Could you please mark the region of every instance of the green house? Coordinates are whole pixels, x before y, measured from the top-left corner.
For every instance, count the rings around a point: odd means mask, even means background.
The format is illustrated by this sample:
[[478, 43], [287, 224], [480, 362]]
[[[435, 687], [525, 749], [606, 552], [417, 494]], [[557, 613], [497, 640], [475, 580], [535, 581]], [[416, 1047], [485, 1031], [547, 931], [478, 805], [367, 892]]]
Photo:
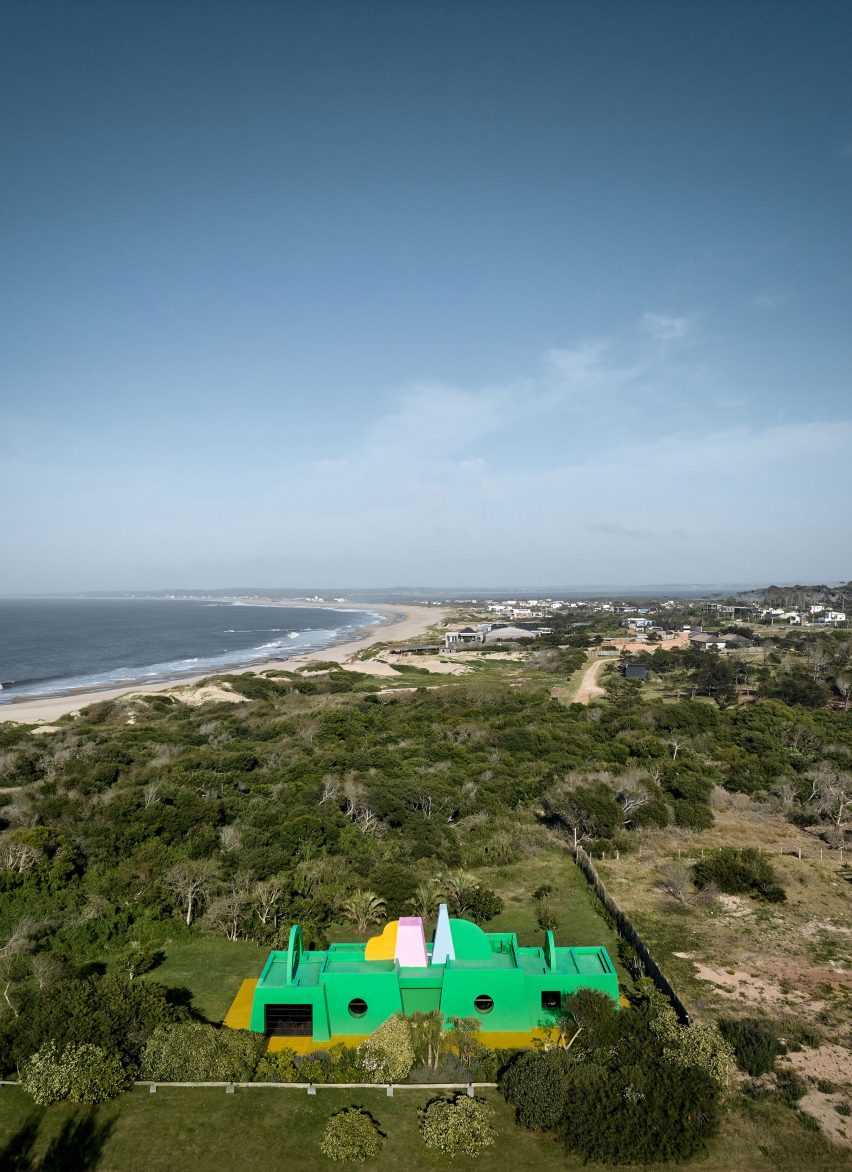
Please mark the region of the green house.
[[446, 1022], [452, 1016], [480, 1018], [482, 1031], [524, 1033], [551, 1026], [564, 996], [583, 988], [597, 989], [619, 1003], [618, 978], [605, 947], [556, 948], [552, 932], [546, 932], [543, 947], [519, 947], [515, 933], [487, 933], [470, 921], [449, 918], [442, 904], [433, 942], [426, 943], [420, 918], [406, 917], [387, 925], [381, 935], [362, 943], [337, 943], [322, 951], [304, 950], [299, 926], [292, 927], [287, 950], [272, 952], [254, 989], [249, 1029], [275, 1037], [309, 1037], [318, 1042], [368, 1034], [394, 1013], [440, 1010]]

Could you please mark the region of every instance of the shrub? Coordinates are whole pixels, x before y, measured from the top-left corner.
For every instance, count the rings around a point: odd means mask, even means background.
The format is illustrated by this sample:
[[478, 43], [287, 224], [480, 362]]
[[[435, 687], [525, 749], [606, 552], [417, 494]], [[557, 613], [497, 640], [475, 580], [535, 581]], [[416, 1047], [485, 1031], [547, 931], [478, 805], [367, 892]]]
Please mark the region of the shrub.
[[409, 1023], [402, 1014], [395, 1014], [379, 1026], [358, 1048], [358, 1061], [373, 1082], [398, 1082], [406, 1079], [414, 1063], [415, 1056]]
[[687, 1026], [682, 1026], [670, 1004], [657, 1003], [654, 1007], [650, 1023], [651, 1032], [663, 1044], [662, 1059], [683, 1070], [696, 1069], [706, 1075], [714, 1085], [721, 1101], [729, 1095], [734, 1067], [734, 1056], [730, 1046], [721, 1031], [711, 1024], [695, 1022]]
[[807, 1081], [792, 1071], [785, 1070], [779, 1072], [777, 1078], [779, 1094], [783, 1102], [790, 1106], [794, 1106], [807, 1092], [808, 1086]]
[[493, 1126], [494, 1110], [483, 1100], [457, 1094], [452, 1100], [440, 1098], [433, 1100], [420, 1112], [420, 1132], [426, 1147], [452, 1157], [458, 1154], [474, 1156], [480, 1153], [482, 1149], [495, 1143], [495, 1134]]
[[286, 1049], [278, 1051], [265, 1053], [260, 1060], [254, 1073], [254, 1081], [263, 1082], [293, 1082], [297, 1081], [295, 1054], [292, 1050]]
[[315, 1083], [325, 1083], [329, 1081], [330, 1069], [330, 1063], [314, 1056], [307, 1056], [298, 1064], [297, 1077], [300, 1082]]
[[117, 1053], [91, 1044], [69, 1045], [60, 1051], [53, 1042], [48, 1042], [21, 1067], [20, 1080], [23, 1087], [39, 1105], [46, 1105], [65, 1099], [79, 1103], [101, 1103], [117, 1097], [130, 1083]]
[[177, 1020], [182, 1012], [168, 1004], [165, 989], [151, 981], [130, 980], [116, 973], [109, 973], [105, 976], [91, 976], [84, 979], [65, 978], [57, 984], [35, 992], [26, 1005], [26, 1011], [15, 1021], [14, 1042], [14, 1059], [18, 1065], [48, 1041], [54, 1041], [60, 1050], [69, 1045], [90, 1043], [118, 1053], [124, 1066], [129, 1068], [138, 1064], [142, 1050], [156, 1027]]
[[206, 1024], [194, 1022], [181, 1024], [160, 1026], [155, 1030], [144, 1049], [141, 1062], [142, 1078], [154, 1081], [248, 1081], [254, 1073], [266, 1044], [263, 1035], [224, 1028], [218, 1029]]
[[500, 1081], [500, 1089], [509, 1103], [515, 1107], [517, 1122], [522, 1126], [531, 1130], [554, 1130], [561, 1122], [566, 1106], [567, 1082], [566, 1073], [570, 1064], [570, 1055], [559, 1049], [546, 1052], [528, 1051], [519, 1055], [506, 1070]]
[[714, 883], [721, 891], [731, 894], [752, 894], [771, 902], [783, 901], [786, 897], [783, 889], [779, 884], [770, 860], [755, 848], [735, 848], [723, 847], [695, 864], [692, 871], [697, 886], [704, 887]]
[[503, 911], [504, 903], [501, 897], [489, 887], [479, 886], [471, 891], [467, 897], [468, 907], [468, 913], [475, 923], [482, 925], [493, 919]]
[[329, 1119], [320, 1142], [320, 1151], [328, 1158], [335, 1161], [363, 1161], [376, 1159], [380, 1153], [384, 1138], [375, 1121], [367, 1112], [355, 1107], [343, 1108]]
[[731, 1047], [738, 1067], [753, 1077], [758, 1077], [772, 1069], [776, 1059], [782, 1052], [783, 1048], [776, 1034], [768, 1022], [755, 1018], [744, 1018], [740, 1019], [720, 1018], [718, 1023], [721, 1034]]
[[614, 1069], [602, 1069], [597, 1064], [576, 1067], [569, 1091], [569, 1109], [565, 1112], [561, 1130], [568, 1150], [591, 1162], [622, 1163], [653, 1163], [687, 1159], [701, 1149], [718, 1127], [721, 1114], [718, 1094], [711, 1078], [701, 1069], [683, 1068], [648, 1057], [644, 1061], [640, 1061]]

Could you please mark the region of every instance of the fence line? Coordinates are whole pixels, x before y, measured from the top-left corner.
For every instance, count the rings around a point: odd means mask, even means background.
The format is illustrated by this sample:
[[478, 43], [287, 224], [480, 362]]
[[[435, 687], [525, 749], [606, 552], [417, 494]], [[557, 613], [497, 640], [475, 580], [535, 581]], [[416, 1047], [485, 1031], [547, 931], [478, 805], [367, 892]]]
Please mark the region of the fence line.
[[[654, 856], [656, 860], [673, 859], [696, 862], [722, 849], [731, 849], [736, 850], [753, 849], [770, 857], [795, 857], [802, 860], [838, 862], [840, 867], [849, 866], [849, 846], [836, 848], [825, 846], [807, 848], [801, 845], [780, 844], [771, 846], [744, 847], [740, 845], [732, 846], [717, 846], [698, 848], [691, 850], [680, 849], [661, 853]], [[620, 861], [620, 850], [611, 850], [608, 855], [606, 851], [600, 851], [600, 861]], [[647, 852], [643, 855], [643, 848], [639, 847], [636, 852], [636, 859], [648, 858]], [[843, 860], [846, 853], [847, 859]]]
[[[135, 1087], [148, 1087], [150, 1093], [156, 1093], [159, 1088], [219, 1088], [231, 1094], [237, 1089], [253, 1089], [262, 1088], [298, 1090], [313, 1096], [318, 1090], [329, 1089], [333, 1090], [356, 1089], [384, 1090], [388, 1097], [393, 1097], [396, 1090], [455, 1090], [464, 1091], [472, 1098], [476, 1089], [495, 1089], [499, 1085], [495, 1082], [438, 1083], [358, 1083], [252, 1082], [199, 1081], [195, 1082], [166, 1082], [154, 1080], [134, 1080], [131, 1085]], [[0, 1086], [20, 1086], [20, 1081], [0, 1079]]]
[[689, 1025], [691, 1020], [689, 1012], [662, 971], [642, 938], [628, 917], [608, 892], [586, 851], [579, 845], [575, 848], [574, 859], [603, 905], [612, 916], [619, 934], [631, 944], [640, 958], [647, 973], [658, 987], [670, 1000], [682, 1024]]

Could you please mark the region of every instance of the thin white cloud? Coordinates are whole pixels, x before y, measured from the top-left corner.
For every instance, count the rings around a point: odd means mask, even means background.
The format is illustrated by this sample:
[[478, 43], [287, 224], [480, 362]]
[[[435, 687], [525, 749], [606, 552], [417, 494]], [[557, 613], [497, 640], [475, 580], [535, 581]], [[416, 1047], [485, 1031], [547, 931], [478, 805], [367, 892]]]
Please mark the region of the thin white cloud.
[[754, 297], [752, 303], [756, 308], [774, 308], [786, 304], [790, 299], [789, 293], [763, 293]]
[[664, 313], [646, 312], [642, 318], [642, 327], [654, 340], [664, 344], [683, 341], [693, 336], [697, 328], [697, 323], [695, 317], [691, 315], [676, 315]]

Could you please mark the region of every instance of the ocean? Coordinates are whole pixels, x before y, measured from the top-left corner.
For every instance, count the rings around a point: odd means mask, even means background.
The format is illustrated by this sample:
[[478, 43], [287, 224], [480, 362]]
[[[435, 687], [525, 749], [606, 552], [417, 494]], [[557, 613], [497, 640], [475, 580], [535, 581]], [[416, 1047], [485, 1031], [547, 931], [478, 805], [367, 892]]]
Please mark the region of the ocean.
[[380, 613], [359, 609], [274, 605], [219, 601], [156, 599], [9, 599], [0, 599], [0, 704], [22, 698], [58, 695], [72, 691], [121, 686], [201, 674], [322, 649], [383, 618]]

